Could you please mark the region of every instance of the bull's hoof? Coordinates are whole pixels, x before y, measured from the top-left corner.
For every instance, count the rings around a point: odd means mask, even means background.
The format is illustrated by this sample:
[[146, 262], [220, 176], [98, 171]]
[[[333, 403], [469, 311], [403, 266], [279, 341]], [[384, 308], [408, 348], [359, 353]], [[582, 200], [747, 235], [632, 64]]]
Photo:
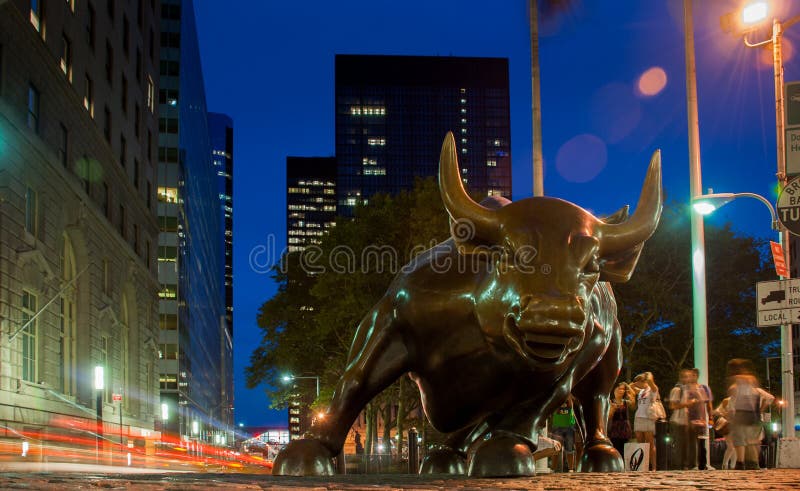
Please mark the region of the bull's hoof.
[[442, 447], [428, 453], [420, 467], [419, 474], [439, 474], [464, 475], [466, 470], [466, 460], [463, 455], [448, 447]]
[[322, 443], [315, 439], [302, 439], [292, 441], [279, 453], [274, 462], [272, 475], [279, 476], [331, 476], [335, 474], [332, 460], [334, 456]]
[[578, 467], [579, 472], [624, 472], [624, 462], [618, 451], [607, 441], [597, 441], [599, 442], [590, 443], [585, 450]]
[[522, 439], [510, 434], [499, 434], [478, 444], [473, 453], [469, 463], [469, 477], [510, 477], [535, 476], [535, 462], [530, 446]]

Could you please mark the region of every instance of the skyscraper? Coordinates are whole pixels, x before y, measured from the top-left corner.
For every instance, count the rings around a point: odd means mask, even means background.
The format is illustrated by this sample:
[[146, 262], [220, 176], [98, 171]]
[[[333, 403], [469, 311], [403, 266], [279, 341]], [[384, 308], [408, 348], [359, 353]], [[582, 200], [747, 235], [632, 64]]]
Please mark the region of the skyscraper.
[[[157, 68], [158, 39], [153, 34], [158, 27], [158, 2], [46, 2], [24, 0], [0, 1], [0, 283], [0, 302], [4, 326], [0, 335], [0, 420], [11, 438], [44, 430], [65, 435], [64, 443], [87, 437], [74, 431], [94, 425], [95, 415], [101, 413], [107, 424], [122, 422], [120, 431], [105, 436], [116, 444], [154, 448], [154, 420], [158, 403], [156, 325], [158, 283], [156, 279], [155, 248], [158, 233], [154, 198], [156, 169], [153, 137], [157, 130], [154, 98], [159, 76]], [[96, 375], [103, 382], [101, 390], [92, 383]]]
[[220, 331], [221, 343], [221, 391], [222, 409], [220, 413], [220, 422], [228, 428], [233, 428], [233, 285], [233, 122], [229, 116], [217, 113], [209, 113], [208, 120], [212, 149], [212, 158], [217, 176], [219, 202], [221, 219], [224, 224], [224, 233], [219, 237], [223, 241], [224, 259], [224, 269], [221, 275], [224, 279], [225, 303], [225, 324]]
[[161, 6], [161, 29], [158, 156], [159, 233], [159, 281], [162, 285], [159, 312], [161, 328], [159, 342], [162, 359], [159, 364], [161, 399], [168, 407], [167, 430], [185, 437], [213, 443], [227, 429], [218, 423], [228, 401], [221, 399], [223, 382], [220, 378], [224, 342], [220, 334], [226, 325], [224, 274], [225, 252], [223, 216], [220, 212], [219, 179], [213, 161], [200, 56], [192, 0], [163, 0]]
[[337, 169], [335, 157], [287, 157], [286, 164], [287, 212], [287, 242], [289, 252], [301, 251], [308, 245], [319, 243], [323, 234], [335, 225], [336, 211], [336, 187]]
[[355, 55], [337, 55], [335, 60], [336, 154], [338, 166], [338, 214], [351, 217], [354, 205], [378, 192], [389, 193], [412, 188], [415, 177], [435, 176], [438, 168], [438, 157], [446, 131], [452, 131], [456, 138], [463, 178], [468, 191], [479, 197], [494, 195], [511, 196], [510, 119], [508, 61], [503, 58], [479, 58]]

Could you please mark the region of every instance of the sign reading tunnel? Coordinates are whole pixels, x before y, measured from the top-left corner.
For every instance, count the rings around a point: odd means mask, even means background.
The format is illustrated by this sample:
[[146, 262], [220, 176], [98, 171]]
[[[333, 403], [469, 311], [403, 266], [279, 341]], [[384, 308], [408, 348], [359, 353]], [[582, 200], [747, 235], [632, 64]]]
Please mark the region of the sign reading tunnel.
[[777, 201], [777, 212], [779, 221], [784, 225], [789, 232], [796, 235], [800, 235], [800, 175], [791, 179], [782, 190]]

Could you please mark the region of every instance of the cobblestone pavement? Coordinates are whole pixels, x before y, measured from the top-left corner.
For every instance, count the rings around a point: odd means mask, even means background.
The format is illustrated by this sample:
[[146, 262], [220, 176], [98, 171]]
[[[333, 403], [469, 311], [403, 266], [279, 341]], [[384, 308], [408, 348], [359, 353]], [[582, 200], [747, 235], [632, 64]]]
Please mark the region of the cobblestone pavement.
[[414, 490], [418, 491], [451, 489], [464, 490], [685, 490], [695, 489], [750, 490], [800, 489], [800, 469], [770, 469], [758, 471], [667, 471], [632, 473], [550, 474], [529, 478], [507, 479], [467, 479], [462, 477], [394, 475], [353, 475], [328, 478], [298, 478], [263, 475], [192, 473], [187, 474], [133, 475], [82, 473], [0, 473], [0, 489], [57, 490], [111, 489], [211, 491], [231, 489], [240, 490], [280, 489], [285, 490]]

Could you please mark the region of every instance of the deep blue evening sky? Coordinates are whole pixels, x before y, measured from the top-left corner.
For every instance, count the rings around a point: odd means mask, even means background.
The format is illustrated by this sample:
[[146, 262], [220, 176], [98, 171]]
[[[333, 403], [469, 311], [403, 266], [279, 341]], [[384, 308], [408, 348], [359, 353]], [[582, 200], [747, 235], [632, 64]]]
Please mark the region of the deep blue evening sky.
[[[525, 0], [408, 0], [396, 3], [382, 0], [314, 1], [243, 0], [235, 3], [206, 0], [195, 0], [208, 109], [229, 114], [235, 122], [234, 229], [236, 421], [248, 424], [285, 424], [285, 412], [269, 411], [263, 389], [246, 390], [243, 370], [260, 337], [255, 321], [258, 307], [276, 291], [268, 274], [258, 274], [249, 264], [250, 251], [275, 239], [275, 259], [285, 244], [285, 156], [329, 156], [334, 154], [334, 54], [374, 54], [508, 57], [510, 66], [513, 181], [514, 200], [531, 196], [531, 107], [529, 35]], [[572, 10], [541, 21], [541, 87], [546, 194], [567, 199], [598, 213], [611, 213], [624, 204], [635, 205], [651, 152], [661, 147], [667, 199], [687, 202], [689, 185], [682, 0], [630, 0], [610, 2], [578, 0]], [[720, 31], [719, 16], [736, 8], [740, 1], [695, 1], [695, 28], [703, 185], [719, 192], [747, 191], [773, 196], [775, 165], [775, 130], [773, 76], [770, 51], [746, 49], [740, 40]], [[769, 236], [768, 212], [753, 200], [740, 200], [720, 211], [714, 222], [733, 221], [742, 233]], [[788, 31], [784, 45], [786, 81], [800, 80], [800, 68], [793, 46], [800, 48], [800, 25]], [[651, 68], [661, 68], [667, 83], [656, 95], [645, 95], [637, 88], [641, 75]], [[784, 17], [800, 13], [799, 1], [792, 8]]]

